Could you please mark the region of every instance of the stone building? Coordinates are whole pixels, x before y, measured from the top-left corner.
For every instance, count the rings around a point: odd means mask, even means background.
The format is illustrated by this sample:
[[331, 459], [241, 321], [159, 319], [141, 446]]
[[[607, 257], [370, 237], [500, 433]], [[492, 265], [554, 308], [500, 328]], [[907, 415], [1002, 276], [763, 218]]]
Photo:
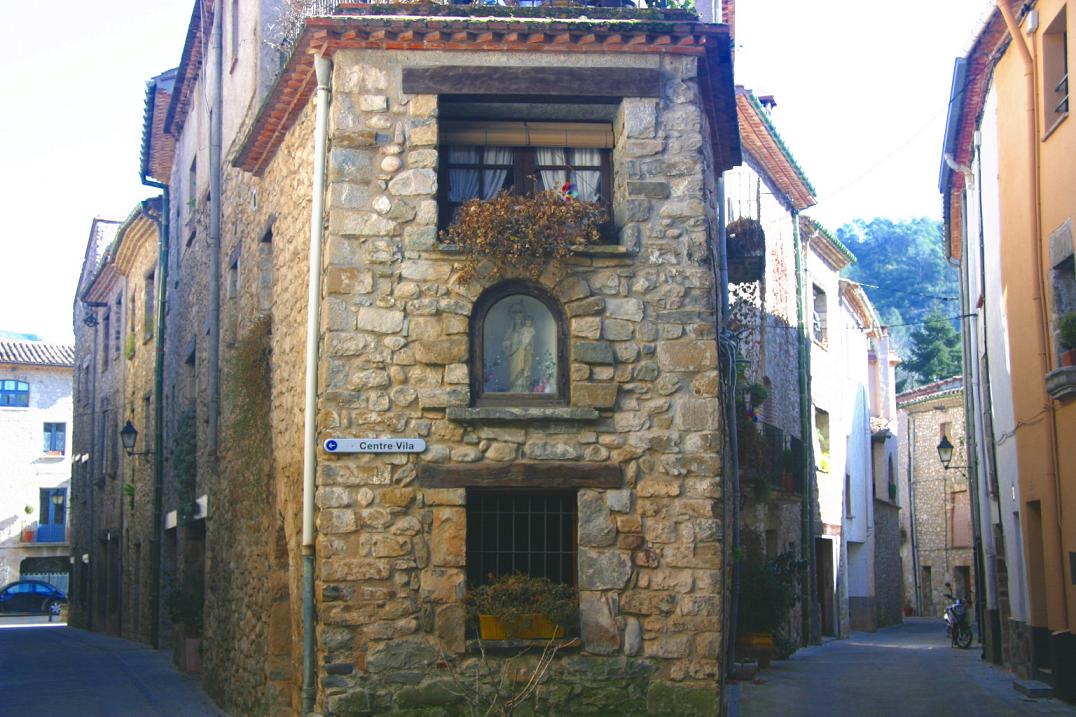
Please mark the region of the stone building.
[[[963, 390], [962, 379], [958, 377], [933, 383], [898, 395], [901, 441], [899, 465], [899, 476], [910, 507], [907, 518], [902, 517], [902, 527], [911, 537], [902, 547], [903, 562], [908, 568], [904, 575], [905, 604], [912, 607], [918, 615], [939, 616], [944, 615], [946, 582], [952, 586], [954, 594], [973, 604], [978, 597], [974, 590], [971, 514], [966, 467]], [[947, 469], [940, 461], [937, 447], [944, 435], [954, 447], [952, 463]]]
[[142, 444], [134, 447], [131, 455], [121, 447], [121, 433], [128, 424], [148, 439], [153, 433], [153, 379], [157, 312], [156, 259], [161, 204], [159, 198], [139, 203], [125, 222], [112, 224], [105, 233], [97, 220], [90, 234], [74, 309], [76, 342], [75, 361], [77, 367], [74, 400], [77, 407], [74, 440], [72, 546], [75, 585], [70, 610], [71, 624], [151, 643], [155, 641], [156, 620], [150, 589], [154, 487], [150, 454]]
[[[724, 192], [729, 251], [730, 320], [738, 332], [738, 351], [743, 367], [738, 377], [741, 398], [739, 402], [740, 492], [743, 497], [742, 532], [743, 550], [750, 560], [770, 559], [790, 551], [796, 558], [811, 561], [811, 540], [805, 540], [805, 526], [810, 525], [806, 505], [811, 488], [804, 478], [809, 474], [804, 436], [811, 430], [804, 413], [807, 379], [799, 295], [803, 285], [802, 263], [797, 260], [800, 212], [815, 204], [814, 189], [780, 137], [767, 109], [751, 91], [737, 86], [737, 108], [744, 163], [724, 174]], [[791, 611], [782, 635], [795, 647], [813, 641], [810, 624], [803, 621], [802, 602]], [[752, 386], [762, 386], [767, 397], [755, 406], [749, 396]], [[761, 246], [751, 246], [753, 236], [761, 236]], [[740, 599], [751, 600], [746, 592]]]
[[73, 351], [72, 346], [29, 340], [0, 339], [0, 462], [4, 467], [4, 486], [0, 494], [0, 585], [23, 578], [43, 579], [64, 591], [68, 589], [69, 561], [68, 515], [71, 456], [70, 426], [72, 421], [71, 382]]
[[[538, 698], [544, 713], [715, 714], [719, 710], [725, 554], [721, 400], [716, 333], [717, 175], [740, 162], [727, 28], [678, 11], [353, 5], [295, 26], [282, 4], [239, 1], [197, 4], [166, 109], [148, 101], [142, 175], [166, 186], [167, 252], [162, 367], [161, 520], [150, 530], [140, 521], [121, 533], [125, 584], [151, 579], [138, 566], [138, 532], [161, 530], [160, 594], [194, 595], [204, 615], [203, 685], [224, 707], [239, 714], [293, 714], [315, 706], [325, 714], [452, 713], [460, 708], [448, 675], [479, 660], [464, 620], [463, 594], [492, 572], [527, 571], [572, 583], [580, 590], [580, 642], [557, 659]], [[461, 198], [568, 185], [608, 208], [607, 241], [581, 249], [531, 281], [523, 269], [460, 280], [460, 251], [437, 237]], [[98, 366], [94, 374], [125, 402], [106, 408], [110, 428], [129, 418], [147, 436], [146, 375], [133, 364], [122, 382]], [[126, 284], [101, 275], [88, 297], [109, 313]], [[496, 540], [485, 525], [531, 522], [532, 534]], [[373, 452], [346, 453], [347, 439], [378, 439]], [[144, 478], [135, 477], [133, 515], [143, 515]], [[402, 437], [421, 447], [420, 452], [382, 452]], [[126, 611], [145, 617], [125, 588]], [[133, 259], [130, 278], [149, 277]]]

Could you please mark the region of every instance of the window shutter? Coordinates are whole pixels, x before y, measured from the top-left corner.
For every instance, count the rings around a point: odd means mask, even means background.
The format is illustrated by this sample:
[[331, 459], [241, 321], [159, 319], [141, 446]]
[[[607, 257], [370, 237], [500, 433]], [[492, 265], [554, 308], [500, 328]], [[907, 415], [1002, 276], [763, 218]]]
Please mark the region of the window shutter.
[[609, 148], [614, 147], [612, 125], [608, 123], [519, 122], [494, 122], [447, 120], [441, 122], [441, 142], [446, 144], [524, 147], [554, 147]]

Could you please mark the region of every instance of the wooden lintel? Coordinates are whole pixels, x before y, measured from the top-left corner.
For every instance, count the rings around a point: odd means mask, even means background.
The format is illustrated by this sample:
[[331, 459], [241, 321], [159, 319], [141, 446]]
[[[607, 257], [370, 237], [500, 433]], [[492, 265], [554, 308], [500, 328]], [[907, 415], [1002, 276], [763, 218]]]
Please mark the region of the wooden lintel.
[[533, 463], [521, 462], [506, 464], [441, 464], [419, 463], [417, 480], [419, 487], [434, 488], [488, 487], [495, 488], [596, 488], [619, 489], [622, 485], [621, 469], [618, 464], [550, 461]]
[[660, 97], [660, 78], [658, 70], [633, 68], [578, 68], [439, 66], [435, 67], [415, 67], [403, 69], [403, 92], [410, 94], [526, 95], [546, 96], [553, 95], [579, 95], [613, 97]]

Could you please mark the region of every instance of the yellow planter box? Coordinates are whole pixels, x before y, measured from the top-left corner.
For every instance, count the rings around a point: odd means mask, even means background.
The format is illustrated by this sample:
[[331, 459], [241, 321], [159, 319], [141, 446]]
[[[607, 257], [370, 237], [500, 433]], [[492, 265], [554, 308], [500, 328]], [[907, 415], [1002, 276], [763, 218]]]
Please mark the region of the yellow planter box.
[[516, 623], [514, 633], [510, 636], [501, 620], [494, 616], [479, 614], [480, 637], [484, 640], [537, 639], [564, 638], [565, 632], [563, 628], [555, 625], [544, 614], [537, 614], [521, 615]]

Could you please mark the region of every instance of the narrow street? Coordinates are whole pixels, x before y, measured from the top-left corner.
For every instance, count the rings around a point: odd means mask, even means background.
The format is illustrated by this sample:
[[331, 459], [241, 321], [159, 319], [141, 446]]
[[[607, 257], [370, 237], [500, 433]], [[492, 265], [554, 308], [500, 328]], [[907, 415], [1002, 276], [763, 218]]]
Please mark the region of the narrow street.
[[179, 673], [171, 664], [166, 654], [137, 643], [46, 622], [47, 618], [5, 617], [0, 622], [0, 717], [18, 717], [35, 714], [57, 717], [158, 717], [217, 717], [223, 715], [200, 689], [197, 680]]
[[790, 660], [776, 661], [759, 674], [762, 684], [746, 683], [734, 687], [732, 700], [740, 717], [763, 717], [788, 714], [825, 717], [848, 715], [879, 717], [915, 717], [920, 716], [1015, 717], [1019, 715], [1044, 715], [1076, 717], [1076, 707], [1054, 699], [1030, 699], [1015, 691], [1011, 674], [980, 660], [978, 645], [964, 651], [950, 647], [941, 620], [910, 617], [903, 625], [882, 629], [874, 633], [854, 633], [848, 640], [836, 640], [798, 651]]

